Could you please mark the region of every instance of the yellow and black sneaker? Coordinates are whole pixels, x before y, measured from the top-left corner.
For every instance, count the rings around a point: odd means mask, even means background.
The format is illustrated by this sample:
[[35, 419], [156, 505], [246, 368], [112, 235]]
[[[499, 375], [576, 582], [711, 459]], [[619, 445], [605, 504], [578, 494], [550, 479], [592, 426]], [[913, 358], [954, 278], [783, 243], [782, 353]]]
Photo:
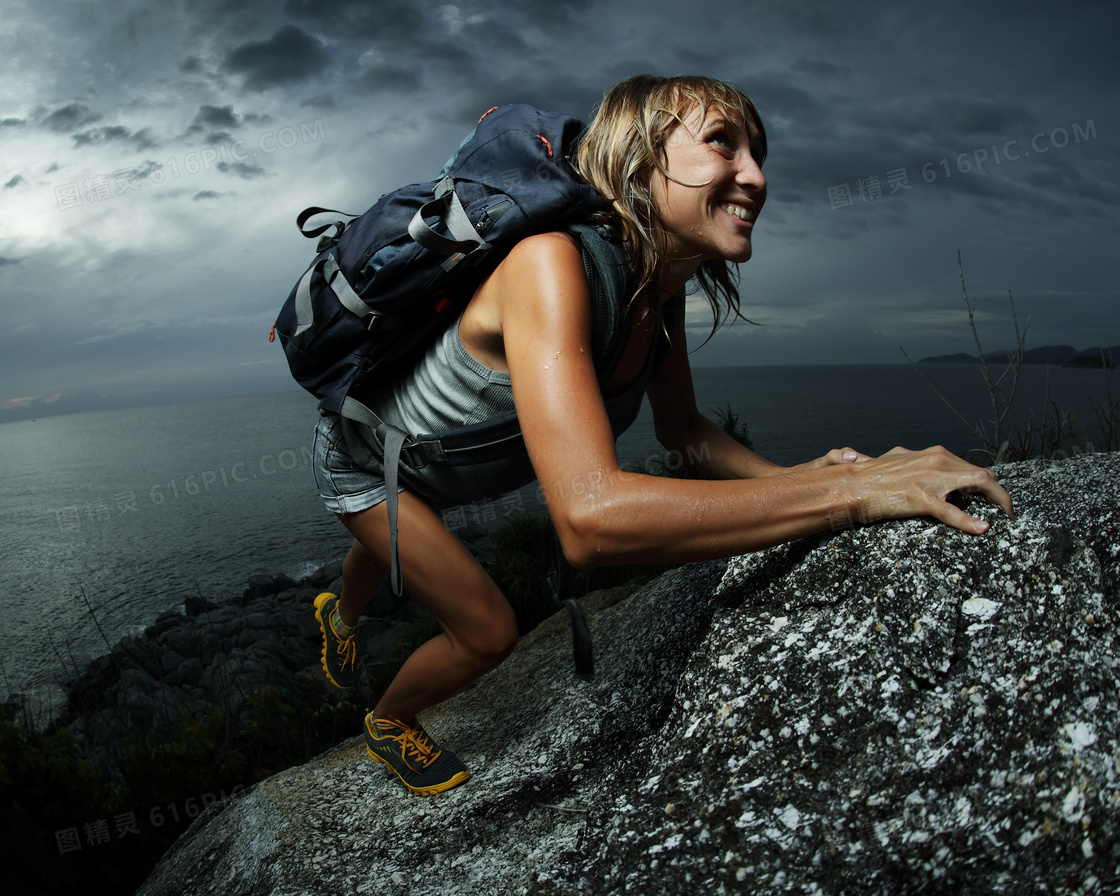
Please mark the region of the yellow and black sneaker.
[[316, 618], [320, 625], [324, 640], [321, 661], [324, 670], [329, 681], [337, 687], [343, 689], [351, 689], [355, 683], [357, 676], [356, 666], [357, 650], [356, 638], [358, 626], [354, 625], [345, 637], [339, 636], [331, 620], [332, 614], [338, 603], [338, 597], [330, 593], [322, 593], [315, 598], [314, 602]]
[[370, 758], [389, 766], [411, 792], [422, 795], [430, 795], [446, 791], [468, 780], [471, 774], [462, 762], [448, 750], [438, 748], [416, 719], [406, 723], [391, 719], [375, 719], [371, 713], [365, 719], [365, 741]]

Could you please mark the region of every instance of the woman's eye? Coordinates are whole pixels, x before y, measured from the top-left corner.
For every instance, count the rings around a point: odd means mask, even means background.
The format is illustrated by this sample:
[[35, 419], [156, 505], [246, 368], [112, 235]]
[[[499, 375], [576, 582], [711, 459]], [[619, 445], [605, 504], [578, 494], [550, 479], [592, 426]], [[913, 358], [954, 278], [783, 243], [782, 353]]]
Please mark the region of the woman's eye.
[[708, 140], [709, 143], [715, 144], [723, 147], [730, 148], [732, 142], [730, 136], [723, 130], [717, 131], [709, 135]]

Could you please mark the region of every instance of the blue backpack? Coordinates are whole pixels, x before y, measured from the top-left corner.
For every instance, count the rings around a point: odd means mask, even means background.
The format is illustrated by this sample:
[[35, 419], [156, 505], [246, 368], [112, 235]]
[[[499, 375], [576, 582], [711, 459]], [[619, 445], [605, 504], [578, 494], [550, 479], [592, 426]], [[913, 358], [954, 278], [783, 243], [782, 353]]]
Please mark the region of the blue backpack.
[[597, 219], [609, 210], [601, 196], [574, 171], [567, 160], [583, 127], [577, 119], [521, 105], [496, 107], [485, 113], [434, 181], [406, 186], [385, 195], [362, 216], [305, 230], [308, 219], [329, 210], [310, 207], [296, 219], [304, 236], [321, 237], [316, 258], [290, 294], [274, 325], [295, 380], [320, 399], [320, 408], [341, 414], [344, 400], [354, 386], [407, 361], [456, 318], [475, 287], [515, 243], [526, 236]]
[[[515, 104], [489, 110], [432, 182], [409, 185], [387, 194], [364, 214], [307, 229], [308, 220], [329, 210], [310, 207], [297, 217], [297, 226], [307, 238], [319, 237], [318, 254], [285, 301], [274, 325], [295, 380], [318, 398], [321, 410], [340, 414], [348, 428], [348, 449], [360, 463], [366, 451], [384, 464], [392, 551], [391, 584], [398, 595], [402, 588], [397, 547], [397, 481], [436, 504], [452, 505], [492, 498], [534, 479], [515, 413], [443, 433], [408, 435], [384, 423], [351, 393], [413, 361], [456, 319], [478, 285], [519, 240], [536, 233], [567, 229], [579, 239], [592, 302], [593, 348], [600, 380], [606, 380], [625, 348], [623, 317], [633, 288], [627, 257], [617, 233], [603, 222], [610, 210], [601, 196], [567, 162], [583, 127], [577, 119]], [[566, 595], [568, 570], [559, 551], [560, 572], [553, 580], [553, 597], [571, 612], [577, 644], [577, 672], [591, 675], [590, 641], [578, 604]]]

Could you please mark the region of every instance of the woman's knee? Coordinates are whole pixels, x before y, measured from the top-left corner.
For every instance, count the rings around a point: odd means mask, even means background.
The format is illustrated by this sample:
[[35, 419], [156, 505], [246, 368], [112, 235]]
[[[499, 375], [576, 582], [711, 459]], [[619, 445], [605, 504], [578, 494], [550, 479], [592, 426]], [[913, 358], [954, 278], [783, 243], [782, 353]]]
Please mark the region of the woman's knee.
[[466, 630], [460, 633], [457, 639], [475, 667], [484, 671], [494, 668], [507, 658], [515, 648], [519, 637], [515, 618], [511, 611], [491, 613], [487, 618], [478, 619]]

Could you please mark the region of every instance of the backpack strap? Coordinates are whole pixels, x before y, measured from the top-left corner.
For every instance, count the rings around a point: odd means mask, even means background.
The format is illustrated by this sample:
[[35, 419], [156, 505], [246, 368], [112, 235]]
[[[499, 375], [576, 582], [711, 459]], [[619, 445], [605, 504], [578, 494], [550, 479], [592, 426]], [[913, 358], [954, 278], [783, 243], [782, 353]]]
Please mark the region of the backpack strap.
[[[423, 247], [440, 254], [448, 256], [440, 266], [448, 272], [461, 261], [475, 252], [485, 252], [492, 248], [491, 244], [485, 241], [470, 220], [454, 188], [454, 179], [448, 176], [440, 180], [434, 191], [434, 198], [422, 206], [415, 214], [409, 223], [408, 232], [414, 241]], [[438, 217], [444, 223], [452, 238], [446, 237], [436, 232], [424, 219], [433, 216]]]
[[314, 324], [314, 305], [311, 294], [311, 279], [318, 272], [324, 279], [327, 286], [335, 295], [339, 302], [363, 321], [369, 330], [380, 315], [365, 302], [354, 290], [343, 274], [334, 256], [329, 254], [317, 260], [303, 276], [297, 285], [295, 299], [296, 326], [293, 335], [300, 335]]
[[578, 600], [571, 596], [572, 568], [564, 555], [558, 534], [553, 529], [557, 566], [556, 570], [548, 575], [547, 581], [550, 596], [554, 605], [567, 610], [570, 616], [572, 625], [574, 661], [576, 676], [584, 680], [591, 680], [593, 676], [593, 659], [590, 629]]
[[[400, 456], [409, 438], [405, 432], [384, 422], [370, 408], [348, 395], [343, 401], [340, 411], [342, 417], [364, 425], [374, 432], [377, 440], [384, 450], [380, 460], [384, 470], [390, 542], [390, 582], [394, 595], [399, 597], [403, 591], [403, 576], [400, 567], [398, 517], [399, 498], [398, 489]], [[347, 448], [361, 464], [363, 455], [368, 454], [361, 439], [347, 439]]]
[[[343, 232], [349, 224], [349, 221], [336, 220], [327, 224], [305, 230], [305, 225], [310, 218], [322, 214], [338, 214], [350, 219], [358, 218], [355, 214], [319, 207], [309, 207], [301, 212], [297, 217], [297, 227], [303, 236], [310, 238], [321, 237], [316, 250], [321, 252], [337, 243]], [[325, 234], [331, 229], [335, 231], [331, 234]]]

